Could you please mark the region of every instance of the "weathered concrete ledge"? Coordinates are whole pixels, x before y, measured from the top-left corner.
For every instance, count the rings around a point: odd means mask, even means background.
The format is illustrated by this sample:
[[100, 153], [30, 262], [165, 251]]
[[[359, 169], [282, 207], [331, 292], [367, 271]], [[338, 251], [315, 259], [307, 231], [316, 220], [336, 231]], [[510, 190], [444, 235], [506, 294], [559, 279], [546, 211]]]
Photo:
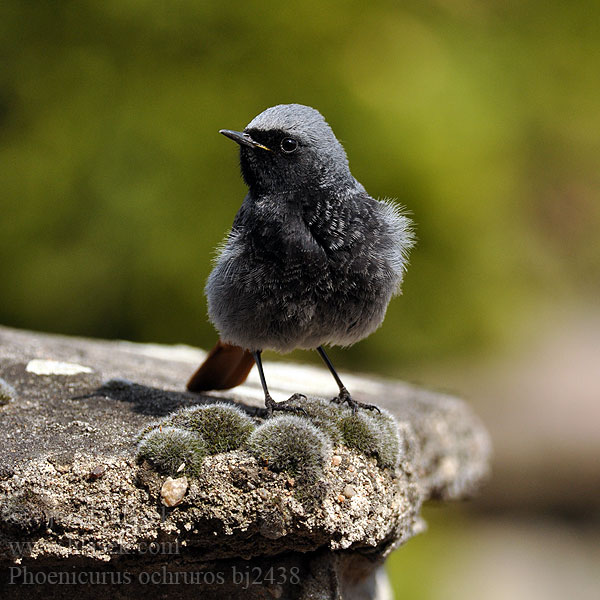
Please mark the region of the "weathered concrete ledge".
[[[466, 404], [455, 398], [422, 390], [403, 383], [345, 375], [344, 380], [357, 398], [386, 408], [398, 419], [403, 447], [399, 467], [380, 469], [375, 460], [338, 444], [318, 483], [303, 486], [284, 473], [274, 473], [241, 449], [207, 457], [197, 477], [191, 478], [183, 502], [169, 509], [161, 501], [160, 491], [165, 478], [135, 459], [136, 436], [141, 428], [179, 408], [223, 399], [239, 403], [258, 417], [263, 395], [255, 373], [247, 384], [229, 392], [200, 395], [183, 392], [185, 380], [205, 355], [197, 349], [78, 339], [0, 328], [0, 376], [15, 393], [0, 404], [0, 556], [3, 597], [11, 598], [72, 597], [74, 584], [90, 598], [127, 597], [142, 593], [149, 597], [256, 598], [374, 598], [383, 593], [380, 567], [388, 554], [424, 527], [418, 515], [422, 502], [433, 498], [460, 499], [473, 493], [487, 474], [490, 446], [485, 430]], [[272, 391], [278, 401], [296, 392], [327, 397], [336, 391], [328, 373], [312, 367], [277, 363], [266, 366]]]

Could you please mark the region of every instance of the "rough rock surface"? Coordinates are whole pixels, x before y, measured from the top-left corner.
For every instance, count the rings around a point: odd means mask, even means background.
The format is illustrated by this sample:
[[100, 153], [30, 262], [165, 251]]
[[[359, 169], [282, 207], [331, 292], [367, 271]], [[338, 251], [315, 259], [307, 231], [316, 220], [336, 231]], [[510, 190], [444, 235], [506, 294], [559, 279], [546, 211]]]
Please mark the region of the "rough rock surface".
[[[165, 478], [134, 459], [136, 435], [145, 425], [179, 408], [222, 399], [238, 402], [259, 420], [262, 395], [255, 373], [247, 384], [229, 392], [196, 395], [183, 391], [185, 382], [205, 353], [183, 346], [172, 347], [78, 339], [0, 328], [0, 377], [17, 391], [14, 400], [0, 407], [0, 551], [3, 597], [71, 597], [75, 588], [90, 597], [131, 597], [135, 595], [216, 598], [384, 598], [379, 568], [387, 554], [422, 528], [419, 512], [422, 501], [435, 498], [456, 499], [470, 495], [487, 474], [490, 449], [487, 433], [467, 406], [459, 400], [400, 383], [347, 375], [343, 378], [357, 399], [385, 407], [397, 417], [404, 445], [403, 459], [396, 470], [378, 468], [375, 460], [339, 445], [317, 484], [299, 484], [284, 473], [273, 473], [241, 449], [205, 458], [199, 476], [190, 480], [182, 501], [170, 509], [160, 499]], [[328, 374], [313, 367], [284, 364], [265, 365], [274, 396], [280, 400], [295, 392], [328, 397], [336, 392]]]

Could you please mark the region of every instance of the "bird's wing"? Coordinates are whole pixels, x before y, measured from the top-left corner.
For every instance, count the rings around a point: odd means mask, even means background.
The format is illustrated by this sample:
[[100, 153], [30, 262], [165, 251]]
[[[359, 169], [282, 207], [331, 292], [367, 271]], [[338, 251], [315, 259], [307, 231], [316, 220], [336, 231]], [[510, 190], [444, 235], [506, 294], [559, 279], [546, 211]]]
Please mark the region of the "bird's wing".
[[194, 392], [229, 389], [242, 384], [246, 379], [254, 364], [253, 353], [240, 347], [224, 343], [220, 339], [187, 383], [187, 390]]

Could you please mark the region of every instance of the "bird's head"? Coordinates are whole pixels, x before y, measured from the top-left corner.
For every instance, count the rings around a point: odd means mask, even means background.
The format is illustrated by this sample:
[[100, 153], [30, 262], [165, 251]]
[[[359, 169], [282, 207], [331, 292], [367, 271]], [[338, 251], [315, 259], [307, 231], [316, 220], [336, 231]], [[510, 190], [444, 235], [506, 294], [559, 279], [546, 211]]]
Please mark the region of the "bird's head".
[[260, 193], [292, 192], [356, 183], [349, 171], [347, 158], [344, 149], [321, 114], [311, 107], [297, 104], [286, 104], [269, 108], [254, 118], [242, 132], [223, 130], [219, 132], [240, 144], [240, 161], [243, 178], [251, 190]]

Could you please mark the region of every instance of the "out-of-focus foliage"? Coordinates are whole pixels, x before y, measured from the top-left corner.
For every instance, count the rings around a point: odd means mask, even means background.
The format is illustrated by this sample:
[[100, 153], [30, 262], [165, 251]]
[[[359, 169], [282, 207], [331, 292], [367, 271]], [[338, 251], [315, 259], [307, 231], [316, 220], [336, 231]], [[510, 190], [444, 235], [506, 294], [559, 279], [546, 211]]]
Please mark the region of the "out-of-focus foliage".
[[10, 325], [88, 335], [210, 345], [215, 335], [207, 321], [203, 289], [214, 249], [229, 226], [246, 190], [238, 174], [235, 145], [217, 134], [218, 128], [242, 128], [256, 113], [278, 102], [299, 102], [315, 106], [326, 116], [348, 151], [353, 173], [374, 196], [398, 198], [412, 213], [419, 235], [401, 298], [393, 301], [383, 329], [343, 355], [346, 363], [381, 369], [410, 360], [422, 361], [476, 351], [507, 340], [526, 310], [584, 283], [591, 293], [598, 292], [600, 185], [600, 6], [599, 2], [431, 0], [338, 3], [308, 0], [301, 3], [109, 0], [41, 2], [3, 1], [0, 10], [2, 69], [0, 73], [0, 322]]

